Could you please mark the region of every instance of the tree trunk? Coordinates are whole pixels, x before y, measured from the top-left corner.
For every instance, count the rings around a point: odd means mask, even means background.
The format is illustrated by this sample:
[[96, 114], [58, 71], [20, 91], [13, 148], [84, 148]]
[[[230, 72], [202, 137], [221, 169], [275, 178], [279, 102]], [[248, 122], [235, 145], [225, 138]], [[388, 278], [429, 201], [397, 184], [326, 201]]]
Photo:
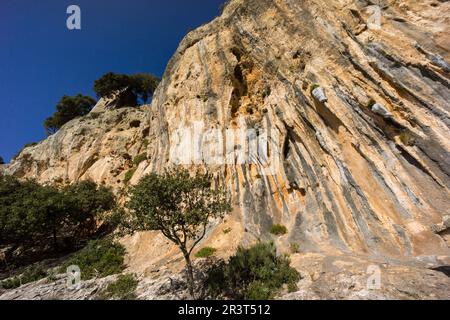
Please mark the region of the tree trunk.
[[191, 298], [191, 299], [195, 300], [194, 286], [195, 286], [194, 282], [194, 278], [193, 269], [189, 254], [188, 253], [186, 250], [182, 249], [183, 253], [186, 263], [187, 271], [188, 287]]

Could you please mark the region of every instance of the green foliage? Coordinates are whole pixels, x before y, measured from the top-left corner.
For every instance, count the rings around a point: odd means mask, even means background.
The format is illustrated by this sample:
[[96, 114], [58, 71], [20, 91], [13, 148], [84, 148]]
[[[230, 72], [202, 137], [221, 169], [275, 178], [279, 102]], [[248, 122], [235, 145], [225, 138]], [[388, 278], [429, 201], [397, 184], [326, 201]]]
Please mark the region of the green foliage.
[[22, 274], [18, 276], [4, 280], [4, 281], [0, 282], [0, 288], [7, 289], [13, 289], [21, 286], [25, 284], [39, 280], [44, 278], [48, 276], [48, 274], [44, 268], [40, 265], [33, 265], [35, 266], [30, 266], [26, 268]]
[[312, 84], [310, 88], [310, 91], [311, 93], [317, 88], [321, 86], [318, 84]]
[[99, 213], [113, 209], [115, 205], [115, 199], [111, 191], [104, 187], [98, 187], [95, 183], [87, 181], [80, 182], [63, 188], [58, 188], [51, 186], [43, 186], [32, 180], [20, 181], [14, 177], [0, 174], [0, 242], [16, 246], [35, 247], [41, 244], [45, 247], [51, 238], [54, 250], [58, 245], [58, 237], [63, 234], [66, 239], [82, 240], [91, 236], [96, 230], [96, 218]]
[[400, 133], [399, 137], [402, 143], [406, 146], [414, 146], [415, 144], [415, 139], [413, 135], [410, 131], [406, 130], [405, 130]]
[[278, 224], [274, 225], [273, 225], [270, 230], [270, 233], [274, 235], [283, 235], [287, 233], [287, 228], [285, 226]]
[[109, 97], [114, 93], [121, 90], [128, 89], [134, 94], [136, 98], [140, 98], [145, 104], [151, 96], [152, 97], [159, 83], [160, 79], [151, 74], [139, 73], [131, 76], [123, 74], [117, 74], [110, 72], [101, 77], [101, 78], [95, 81], [94, 86], [94, 90], [98, 97]]
[[0, 176], [0, 242], [10, 244], [23, 245], [30, 241], [35, 241], [43, 238], [51, 234], [53, 227], [57, 225], [61, 220], [58, 212], [65, 211], [56, 188], [50, 187], [44, 187], [31, 180], [22, 182], [11, 176]]
[[231, 232], [233, 230], [231, 229], [233, 228], [229, 227], [224, 229], [221, 231], [225, 234], [227, 234]]
[[292, 253], [300, 253], [300, 247], [298, 243], [291, 243], [290, 245], [290, 249]]
[[44, 124], [47, 134], [52, 134], [56, 132], [65, 124], [75, 118], [86, 115], [89, 113], [96, 102], [93, 98], [79, 94], [76, 96], [71, 97], [65, 95], [56, 106], [56, 112], [50, 117], [45, 120]]
[[94, 82], [94, 90], [96, 94], [99, 98], [106, 97], [110, 96], [117, 91], [122, 90], [130, 86], [130, 80], [128, 75], [122, 74], [117, 74], [110, 72], [104, 75], [100, 78]]
[[195, 256], [199, 258], [207, 258], [213, 256], [217, 249], [210, 247], [204, 247], [197, 252]]
[[135, 276], [131, 274], [126, 274], [124, 275], [119, 275], [116, 281], [109, 284], [104, 292], [100, 296], [105, 299], [126, 300], [135, 300], [136, 298], [135, 290], [136, 290], [138, 284], [138, 280], [136, 280]]
[[131, 75], [131, 79], [133, 84], [133, 91], [136, 95], [142, 99], [145, 104], [151, 96], [152, 97], [154, 92], [159, 84], [160, 80], [159, 78], [151, 74], [139, 73], [132, 76]]
[[140, 163], [146, 160], [147, 160], [147, 154], [143, 153], [145, 154], [141, 154], [137, 156], [133, 159], [133, 164], [135, 167], [139, 166]]
[[270, 287], [265, 283], [262, 281], [257, 280], [250, 283], [246, 293], [245, 298], [247, 300], [269, 300], [272, 296], [272, 291]]
[[38, 143], [36, 142], [30, 142], [32, 143], [27, 143], [24, 145], [24, 149], [30, 147], [36, 146]]
[[160, 175], [153, 173], [142, 178], [138, 184], [129, 190], [129, 201], [125, 204], [130, 213], [124, 216], [122, 227], [130, 233], [137, 231], [158, 230], [166, 237], [177, 245], [181, 250], [186, 261], [188, 272], [189, 288], [192, 298], [194, 295], [194, 283], [192, 267], [190, 256], [194, 248], [204, 237], [210, 220], [223, 217], [231, 208], [225, 192], [220, 187], [212, 188], [213, 176], [207, 173], [191, 176], [188, 171], [181, 169], [174, 169]]
[[231, 257], [227, 264], [223, 264], [215, 268], [211, 269], [208, 275], [207, 284], [210, 293], [215, 297], [224, 297], [232, 299], [241, 299], [264, 300], [273, 298], [278, 291], [286, 284], [292, 290], [296, 290], [296, 284], [300, 279], [299, 273], [294, 269], [290, 267], [290, 262], [287, 256], [277, 256], [274, 243], [259, 243], [248, 249], [239, 248], [234, 256]]
[[134, 168], [130, 169], [130, 170], [126, 172], [124, 179], [124, 183], [127, 184], [128, 184], [131, 179], [136, 171], [136, 168]]
[[369, 99], [367, 103], [367, 108], [372, 108], [376, 103], [376, 101], [371, 97], [369, 97]]
[[26, 143], [18, 153], [13, 156], [13, 159], [15, 159], [21, 154], [23, 150], [29, 147], [32, 147], [37, 145], [39, 143], [33, 142], [31, 143]]
[[82, 181], [63, 188], [61, 191], [64, 197], [64, 201], [67, 203], [66, 208], [70, 224], [69, 230], [66, 230], [66, 234], [72, 234], [72, 237], [83, 239], [89, 238], [96, 229], [97, 221], [97, 217], [101, 214], [115, 208], [116, 201], [115, 197], [110, 188], [103, 186], [99, 186], [91, 181]]
[[89, 242], [86, 247], [75, 254], [62, 265], [61, 272], [66, 272], [68, 266], [75, 265], [79, 266], [81, 271], [81, 278], [84, 280], [88, 280], [97, 277], [104, 277], [115, 274], [121, 273], [125, 268], [124, 261], [125, 249], [121, 244], [114, 242], [110, 239], [102, 239], [100, 240], [94, 240]]
[[149, 144], [149, 141], [146, 137], [143, 141], [143, 144], [144, 148], [147, 148]]

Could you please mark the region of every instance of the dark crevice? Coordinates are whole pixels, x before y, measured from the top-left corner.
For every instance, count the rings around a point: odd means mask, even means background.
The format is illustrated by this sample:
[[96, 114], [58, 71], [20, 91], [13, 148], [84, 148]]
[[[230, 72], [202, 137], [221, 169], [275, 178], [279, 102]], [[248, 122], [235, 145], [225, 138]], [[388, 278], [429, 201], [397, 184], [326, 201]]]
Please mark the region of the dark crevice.
[[283, 145], [283, 156], [285, 160], [287, 159], [290, 151], [290, 139], [289, 135], [286, 135]]

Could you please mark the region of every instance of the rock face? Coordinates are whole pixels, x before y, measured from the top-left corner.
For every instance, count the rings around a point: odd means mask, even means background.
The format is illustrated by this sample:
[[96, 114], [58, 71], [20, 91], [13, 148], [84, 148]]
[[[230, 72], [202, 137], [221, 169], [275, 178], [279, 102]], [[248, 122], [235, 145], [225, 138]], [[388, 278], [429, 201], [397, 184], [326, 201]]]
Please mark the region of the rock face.
[[[215, 129], [226, 137], [225, 130], [236, 129], [248, 130], [257, 136], [264, 131], [275, 133], [277, 138], [268, 143], [272, 159], [278, 164], [270, 175], [261, 162], [241, 163], [231, 153], [232, 162], [210, 163], [198, 158], [189, 168], [205, 167], [216, 174], [217, 180], [226, 183], [234, 199], [236, 217], [243, 229], [235, 234], [244, 245], [258, 238], [271, 239], [270, 226], [280, 223], [288, 227], [289, 234], [275, 239], [281, 251], [286, 251], [291, 243], [297, 243], [302, 253], [356, 255], [383, 261], [428, 261], [421, 266], [445, 265], [450, 252], [442, 231], [436, 232], [433, 225], [444, 225], [444, 216], [450, 215], [450, 142], [449, 138], [450, 86], [449, 60], [450, 56], [450, 1], [379, 1], [380, 7], [373, 7], [371, 1], [329, 0], [234, 0], [229, 2], [221, 16], [187, 35], [170, 61], [151, 105], [138, 109], [129, 108], [109, 110], [70, 122], [56, 134], [34, 147], [25, 149], [6, 170], [20, 177], [34, 177], [43, 182], [54, 181], [64, 183], [88, 178], [120, 189], [134, 156], [146, 152], [147, 160], [141, 163], [132, 177], [131, 184], [147, 173], [175, 165], [174, 156], [180, 148], [187, 152], [182, 143], [184, 128], [192, 128], [201, 123], [205, 129]], [[212, 144], [204, 133], [199, 140], [192, 143], [204, 150]], [[322, 88], [327, 100], [314, 98], [312, 90], [317, 84]], [[373, 20], [378, 8], [381, 16], [379, 28], [368, 22]], [[384, 108], [385, 117], [371, 107], [376, 103]], [[240, 143], [234, 149], [246, 149], [246, 143]]]
[[6, 171], [22, 178], [37, 178], [39, 182], [65, 184], [75, 181], [88, 179], [111, 186], [118, 190], [123, 184], [125, 173], [133, 167], [132, 161], [134, 157], [145, 152], [147, 143], [145, 139], [149, 131], [146, 120], [147, 108], [122, 108], [116, 109], [104, 106], [112, 102], [101, 99], [90, 114], [85, 117], [75, 119], [69, 122], [55, 134], [35, 146], [26, 148], [8, 167]]

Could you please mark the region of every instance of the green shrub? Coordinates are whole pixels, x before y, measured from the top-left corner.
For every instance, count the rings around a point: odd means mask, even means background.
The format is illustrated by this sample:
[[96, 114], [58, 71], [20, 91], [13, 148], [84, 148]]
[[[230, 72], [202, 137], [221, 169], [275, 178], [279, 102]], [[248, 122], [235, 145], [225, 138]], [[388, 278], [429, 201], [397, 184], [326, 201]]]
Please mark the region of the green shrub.
[[65, 228], [65, 236], [69, 235], [73, 238], [80, 239], [90, 239], [97, 229], [97, 219], [102, 213], [107, 212], [115, 208], [116, 201], [115, 197], [110, 188], [103, 186], [99, 186], [91, 181], [81, 181], [62, 188], [61, 191], [64, 197], [65, 209], [69, 217], [70, 224], [69, 228]]
[[128, 196], [129, 201], [124, 206], [129, 210], [119, 223], [123, 232], [132, 233], [142, 231], [161, 231], [165, 237], [178, 246], [185, 259], [189, 292], [192, 299], [196, 296], [194, 273], [191, 257], [193, 250], [205, 236], [211, 220], [223, 218], [231, 209], [229, 198], [225, 190], [218, 185], [212, 186], [213, 176], [208, 173], [197, 173], [193, 175], [185, 169], [175, 168], [160, 174], [152, 173], [143, 177], [136, 186], [129, 189]]
[[97, 231], [97, 215], [111, 209], [115, 206], [115, 198], [110, 189], [99, 186], [92, 182], [87, 181], [79, 182], [63, 188], [58, 188], [51, 186], [43, 186], [32, 180], [20, 181], [14, 177], [0, 174], [0, 242], [20, 246], [36, 248], [40, 243], [44, 249], [49, 243], [48, 239], [52, 240], [53, 249], [57, 250], [61, 241], [57, 240], [63, 235], [67, 240], [80, 241], [88, 239]]
[[137, 298], [135, 293], [138, 283], [134, 275], [130, 274], [126, 274], [124, 275], [122, 274], [118, 276], [117, 280], [109, 284], [103, 293], [100, 294], [101, 298], [108, 299], [130, 300], [134, 300]]
[[296, 284], [300, 278], [299, 273], [294, 269], [290, 267], [290, 261], [286, 255], [277, 256], [274, 243], [259, 243], [248, 249], [239, 248], [234, 256], [226, 263], [213, 268], [209, 271], [206, 283], [210, 293], [214, 297], [224, 297], [232, 299], [248, 299], [265, 300], [273, 298], [278, 291], [286, 284], [292, 290], [296, 290]]
[[272, 295], [272, 291], [268, 284], [262, 281], [255, 281], [251, 282], [247, 290], [247, 292], [245, 298], [247, 300], [268, 300], [270, 299]]
[[290, 245], [290, 249], [292, 253], [299, 253], [300, 251], [300, 247], [298, 243], [291, 243]]
[[160, 79], [152, 74], [140, 73], [133, 75], [117, 74], [110, 72], [101, 77], [101, 78], [95, 81], [94, 86], [94, 90], [98, 97], [107, 97], [118, 91], [128, 88], [136, 101], [139, 97], [145, 104], [153, 94], [159, 83]]
[[16, 153], [12, 158], [12, 159], [16, 159], [22, 152], [25, 149], [29, 147], [32, 147], [37, 145], [39, 143], [33, 142], [29, 143], [26, 143], [19, 152]]
[[136, 171], [137, 169], [135, 168], [134, 168], [130, 169], [130, 170], [126, 172], [124, 179], [124, 183], [127, 184], [128, 184], [131, 179]]
[[196, 253], [196, 257], [201, 258], [207, 258], [213, 256], [217, 249], [210, 247], [205, 247], [201, 249]]
[[372, 108], [376, 103], [376, 101], [372, 98], [370, 97], [367, 103], [367, 108]]
[[124, 262], [125, 248], [120, 244], [108, 239], [103, 239], [101, 240], [94, 240], [89, 242], [87, 246], [75, 254], [62, 265], [61, 272], [66, 272], [67, 266], [76, 265], [81, 269], [81, 278], [84, 280], [88, 280], [97, 277], [104, 277], [122, 272], [125, 268]]
[[273, 225], [270, 230], [270, 233], [274, 235], [283, 235], [287, 233], [287, 228], [285, 226], [278, 224], [274, 225]]
[[145, 154], [141, 154], [137, 156], [133, 159], [133, 164], [135, 167], [139, 166], [140, 163], [146, 160], [147, 160], [147, 154], [143, 153]]
[[0, 282], [0, 287], [4, 289], [13, 289], [21, 286], [25, 284], [39, 280], [44, 278], [48, 276], [48, 274], [44, 268], [40, 265], [33, 265], [35, 266], [30, 266], [26, 268], [22, 274], [18, 276], [4, 280], [4, 281]]
[[224, 229], [221, 231], [225, 234], [227, 234], [231, 232], [233, 230], [231, 229], [233, 228], [229, 227]]

